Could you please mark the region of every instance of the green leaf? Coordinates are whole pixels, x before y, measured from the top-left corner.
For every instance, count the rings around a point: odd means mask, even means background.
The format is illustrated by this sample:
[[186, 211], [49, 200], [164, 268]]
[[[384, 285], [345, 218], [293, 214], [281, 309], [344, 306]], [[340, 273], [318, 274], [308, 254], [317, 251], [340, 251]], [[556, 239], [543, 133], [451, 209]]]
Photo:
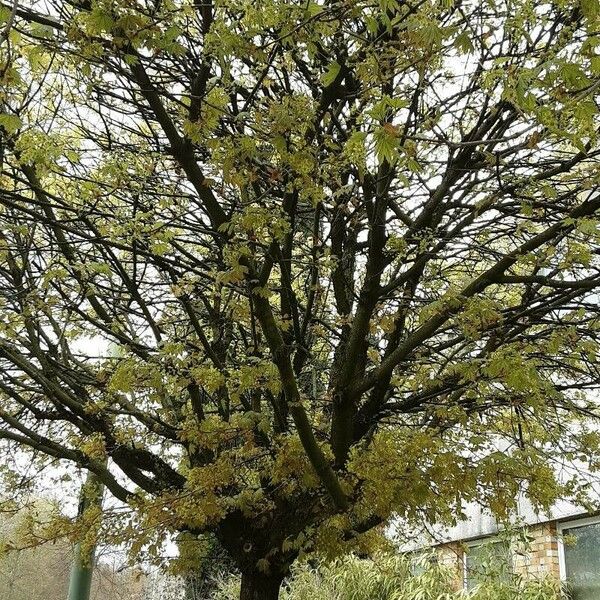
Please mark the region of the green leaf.
[[340, 72], [341, 66], [336, 60], [328, 66], [327, 70], [321, 77], [321, 81], [325, 87], [330, 86], [335, 80]]
[[0, 125], [4, 128], [7, 133], [11, 134], [17, 131], [23, 124], [21, 120], [18, 116], [6, 113], [2, 113], [0, 116]]
[[475, 49], [469, 35], [465, 30], [455, 39], [454, 43], [455, 47], [463, 54], [468, 54], [470, 53]]
[[600, 3], [596, 0], [581, 0], [580, 4], [583, 15], [588, 19], [592, 19], [600, 14]]
[[317, 15], [324, 11], [324, 7], [315, 2], [309, 2], [308, 6], [307, 7], [307, 11], [308, 15], [312, 17]]
[[390, 128], [383, 126], [376, 131], [374, 135], [375, 149], [377, 157], [380, 163], [386, 160], [391, 164], [397, 157], [398, 138], [392, 133]]
[[5, 23], [9, 20], [11, 13], [12, 12], [10, 8], [5, 6], [0, 6], [0, 23]]
[[95, 7], [87, 16], [87, 21], [89, 28], [91, 34], [98, 34], [105, 31], [110, 31], [114, 24], [113, 18], [109, 12], [99, 7]]

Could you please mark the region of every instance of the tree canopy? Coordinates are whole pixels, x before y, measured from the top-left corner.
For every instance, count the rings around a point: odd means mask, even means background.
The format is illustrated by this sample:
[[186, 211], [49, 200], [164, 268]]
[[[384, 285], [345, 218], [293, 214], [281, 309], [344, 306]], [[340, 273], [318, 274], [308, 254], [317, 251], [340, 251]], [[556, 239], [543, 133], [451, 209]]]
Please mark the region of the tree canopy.
[[578, 476], [556, 480], [554, 461], [585, 460], [593, 470], [599, 465], [599, 434], [587, 421], [597, 415], [600, 255], [597, 93], [600, 85], [599, 8], [595, 0], [18, 0], [1, 5], [0, 62], [0, 425], [6, 485], [19, 486], [12, 448], [29, 448], [36, 460], [75, 465], [96, 473], [114, 496], [131, 509], [114, 534], [139, 549], [157, 549], [165, 532], [214, 532], [242, 571], [242, 598], [276, 598], [281, 581], [298, 555], [314, 551], [332, 555], [369, 542], [371, 529], [395, 515], [407, 522], [454, 522], [464, 501], [478, 500], [502, 517], [509, 514], [521, 490], [540, 508], [564, 494], [581, 498], [585, 488]]

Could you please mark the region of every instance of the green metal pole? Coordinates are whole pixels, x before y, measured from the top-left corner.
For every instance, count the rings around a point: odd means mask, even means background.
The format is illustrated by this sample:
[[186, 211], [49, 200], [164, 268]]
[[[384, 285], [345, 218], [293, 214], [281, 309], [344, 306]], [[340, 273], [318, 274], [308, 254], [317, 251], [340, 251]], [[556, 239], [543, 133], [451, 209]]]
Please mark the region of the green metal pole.
[[68, 596], [68, 600], [89, 600], [90, 596], [93, 569], [91, 563], [87, 563], [82, 559], [82, 555], [80, 545], [76, 544], [74, 551], [74, 557], [71, 569]]
[[[68, 600], [89, 600], [92, 580], [95, 546], [90, 550], [84, 550], [81, 543], [77, 543], [74, 548], [74, 553], [70, 576], [68, 595]], [[103, 487], [93, 472], [89, 472], [86, 480], [81, 490], [78, 514], [81, 517], [88, 508], [95, 506], [101, 506], [102, 500]]]

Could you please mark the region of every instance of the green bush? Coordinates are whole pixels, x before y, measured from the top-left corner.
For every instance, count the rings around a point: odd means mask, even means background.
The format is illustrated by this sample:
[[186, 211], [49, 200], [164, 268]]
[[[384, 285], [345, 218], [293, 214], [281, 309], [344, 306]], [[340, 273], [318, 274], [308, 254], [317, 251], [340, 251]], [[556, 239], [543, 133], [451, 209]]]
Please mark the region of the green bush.
[[[495, 582], [491, 579], [485, 580], [472, 590], [456, 590], [456, 573], [447, 567], [429, 563], [424, 557], [415, 569], [414, 561], [407, 557], [395, 555], [380, 555], [370, 559], [364, 559], [353, 556], [343, 558], [315, 567], [308, 564], [300, 564], [294, 568], [291, 576], [282, 588], [280, 600], [496, 600], [560, 600], [560, 583], [549, 577], [530, 580], [514, 575], [509, 581]], [[233, 576], [221, 581], [213, 600], [237, 600], [239, 596], [239, 580]]]

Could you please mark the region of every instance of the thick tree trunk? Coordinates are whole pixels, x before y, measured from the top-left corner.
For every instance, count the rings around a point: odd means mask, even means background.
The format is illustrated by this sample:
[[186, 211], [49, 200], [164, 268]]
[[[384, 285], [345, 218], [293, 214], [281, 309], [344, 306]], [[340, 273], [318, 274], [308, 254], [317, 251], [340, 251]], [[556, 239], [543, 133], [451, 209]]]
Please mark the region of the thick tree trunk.
[[284, 577], [284, 574], [276, 573], [268, 575], [260, 572], [242, 572], [240, 600], [278, 600], [280, 588]]

